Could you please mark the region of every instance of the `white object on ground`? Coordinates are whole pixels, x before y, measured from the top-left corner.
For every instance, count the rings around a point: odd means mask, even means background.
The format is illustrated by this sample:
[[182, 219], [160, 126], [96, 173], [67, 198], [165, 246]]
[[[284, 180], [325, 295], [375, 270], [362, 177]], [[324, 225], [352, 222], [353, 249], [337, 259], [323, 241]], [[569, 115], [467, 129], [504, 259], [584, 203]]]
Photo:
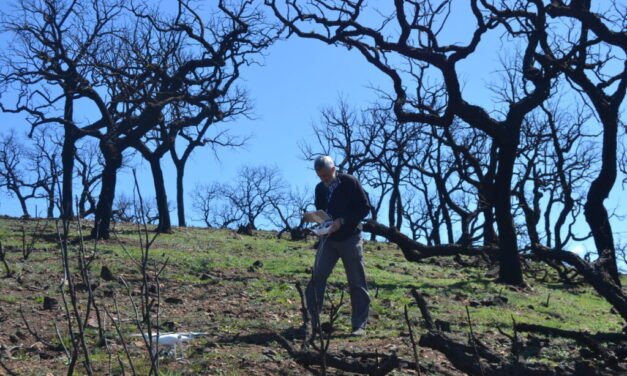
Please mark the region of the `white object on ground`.
[[[174, 353], [174, 358], [177, 359], [177, 345], [183, 348], [183, 344], [190, 341], [196, 337], [206, 335], [209, 333], [193, 332], [181, 332], [179, 333], [162, 333], [158, 335], [156, 333], [152, 335], [152, 341], [153, 345], [157, 345], [157, 338], [159, 346], [164, 346], [173, 349]], [[132, 335], [135, 336], [143, 336], [140, 334], [138, 335]], [[184, 356], [184, 352], [182, 352], [182, 357]]]

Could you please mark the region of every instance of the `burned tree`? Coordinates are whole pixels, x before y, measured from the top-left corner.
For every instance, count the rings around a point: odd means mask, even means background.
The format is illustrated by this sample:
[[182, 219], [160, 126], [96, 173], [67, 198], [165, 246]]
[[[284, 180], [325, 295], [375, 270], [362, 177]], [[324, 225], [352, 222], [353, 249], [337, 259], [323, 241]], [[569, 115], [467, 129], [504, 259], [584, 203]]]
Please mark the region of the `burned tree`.
[[237, 208], [233, 206], [229, 202], [225, 200], [224, 192], [225, 186], [215, 182], [208, 184], [198, 184], [192, 192], [192, 205], [196, 212], [201, 215], [201, 219], [207, 227], [227, 228], [232, 225], [240, 222], [243, 217], [243, 213]]
[[80, 182], [80, 192], [78, 200], [78, 214], [81, 218], [89, 216], [94, 214], [97, 203], [95, 193], [99, 186], [101, 181], [104, 162], [102, 157], [99, 151], [97, 143], [90, 139], [85, 139], [83, 143], [79, 145], [78, 150], [75, 157], [76, 161], [76, 174]]
[[274, 197], [285, 188], [285, 183], [280, 175], [278, 169], [266, 166], [244, 166], [240, 170], [234, 182], [223, 186], [222, 193], [231, 205], [243, 214], [243, 217], [246, 221], [245, 226], [251, 229], [257, 229], [256, 222], [259, 217], [265, 215], [271, 207], [271, 198]]
[[[220, 118], [219, 102], [227, 96], [239, 76], [239, 69], [274, 40], [273, 27], [265, 22], [262, 13], [245, 1], [231, 8], [220, 1], [211, 19], [206, 23], [186, 0], [179, 0], [177, 13], [167, 20], [146, 9], [131, 8], [130, 13], [137, 22], [125, 35], [113, 40], [106, 54], [92, 64], [97, 65], [99, 79], [110, 100], [100, 114], [106, 124], [104, 134], [97, 135], [105, 162], [100, 195], [95, 214], [95, 226], [91, 235], [108, 238], [117, 172], [122, 163], [124, 150], [136, 147], [145, 158], [149, 158], [155, 184], [160, 221], [157, 231], [166, 231], [170, 228], [166, 197], [159, 161], [160, 156], [166, 153], [179, 129], [196, 125], [203, 121]], [[152, 131], [159, 132], [159, 126], [169, 121], [168, 133], [158, 136], [162, 142], [150, 148], [142, 142]], [[185, 107], [190, 109], [182, 118], [172, 119], [167, 116], [173, 107]]]
[[41, 160], [37, 159], [33, 165], [24, 157], [31, 152], [18, 139], [13, 131], [0, 139], [0, 188], [6, 190], [9, 195], [17, 198], [19, 202], [24, 219], [32, 217], [27, 206], [27, 202], [32, 199], [45, 198], [45, 196], [41, 191], [42, 186], [47, 185], [48, 174], [40, 175], [44, 171], [40, 166]]
[[[364, 16], [368, 11], [363, 1], [287, 1], [282, 7], [273, 0], [266, 0], [276, 16], [295, 35], [349, 48], [355, 48], [370, 63], [391, 79], [395, 96], [394, 111], [399, 121], [423, 123], [447, 129], [456, 117], [492, 138], [497, 146], [497, 170], [495, 174], [494, 189], [499, 192], [494, 201], [496, 220], [499, 232], [500, 260], [499, 280], [509, 284], [522, 284], [523, 280], [510, 198], [513, 170], [520, 137], [520, 130], [525, 116], [540, 105], [547, 97], [556, 72], [550, 62], [538, 61], [535, 53], [545, 41], [544, 28], [546, 21], [546, 10], [533, 1], [517, 3], [511, 12], [524, 14], [524, 22], [516, 22], [502, 16], [499, 10], [484, 1], [470, 0], [469, 13], [473, 15], [476, 26], [466, 44], [445, 45], [439, 40], [438, 33], [446, 24], [452, 3], [447, 0], [436, 6], [432, 1], [405, 2], [395, 1], [389, 17], [382, 16], [380, 22], [370, 21], [375, 16], [368, 13], [368, 22]], [[522, 73], [517, 85], [524, 88], [524, 94], [511, 103], [500, 118], [496, 118], [483, 108], [467, 101], [463, 94], [456, 66], [473, 53], [487, 32], [502, 27], [511, 37], [522, 41], [524, 45], [518, 69]], [[400, 60], [406, 62], [412, 70], [425, 66], [442, 84], [432, 85], [419, 75], [406, 74], [402, 68], [392, 63]], [[436, 88], [445, 90], [446, 98], [444, 105], [424, 99], [432, 98]], [[409, 84], [413, 79], [414, 85], [414, 95], [410, 94]]]
[[114, 22], [122, 11], [121, 2], [114, 0], [60, 0], [40, 2], [30, 1], [19, 2], [11, 15], [3, 14], [2, 27], [15, 37], [2, 57], [3, 72], [0, 76], [0, 83], [4, 90], [14, 90], [18, 92], [15, 104], [9, 104], [5, 101], [1, 104], [3, 112], [24, 113], [30, 117], [32, 129], [47, 124], [56, 124], [63, 128], [63, 144], [61, 153], [62, 167], [61, 217], [69, 220], [73, 215], [73, 176], [77, 140], [89, 134], [93, 135], [105, 124], [100, 118], [92, 122], [79, 122], [75, 120], [74, 109], [77, 102], [88, 102], [102, 110], [106, 107], [97, 94], [90, 79], [93, 72], [92, 58], [102, 53], [105, 41], [117, 32]]
[[[617, 164], [619, 117], [620, 107], [624, 100], [627, 88], [627, 35], [624, 31], [625, 12], [613, 1], [607, 3], [600, 13], [595, 13], [591, 7], [591, 1], [573, 1], [566, 5], [563, 1], [554, 1], [546, 7], [547, 14], [552, 18], [566, 21], [578, 33], [570, 33], [562, 38], [564, 43], [543, 46], [543, 59], [554, 63], [565, 76], [574, 90], [586, 96], [594, 109], [603, 129], [602, 139], [601, 166], [597, 176], [590, 186], [584, 208], [584, 214], [592, 233], [598, 253], [597, 265], [600, 271], [609, 275], [614, 282], [620, 286], [620, 282], [616, 261], [616, 248], [608, 213], [604, 203], [615, 184], [617, 176]], [[557, 27], [549, 31], [555, 38], [560, 31]]]
[[354, 175], [360, 178], [366, 167], [372, 160], [369, 156], [371, 146], [376, 136], [367, 126], [369, 122], [369, 111], [360, 117], [357, 110], [351, 107], [344, 98], [340, 98], [335, 106], [328, 106], [322, 109], [320, 116], [320, 124], [312, 125], [317, 145], [303, 142], [299, 145], [303, 159], [310, 161], [320, 154], [329, 155], [336, 155], [336, 167], [341, 171], [347, 174]]
[[311, 192], [306, 188], [300, 189], [296, 188], [286, 189], [279, 191], [269, 197], [270, 205], [272, 209], [267, 217], [272, 224], [279, 229], [278, 237], [280, 238], [284, 232], [289, 232], [292, 240], [302, 240], [307, 234], [302, 217], [303, 213], [307, 211], [308, 207], [312, 204], [313, 196]]
[[[227, 130], [221, 130], [211, 134], [210, 130], [216, 128], [215, 120], [224, 123], [235, 118], [240, 115], [246, 115], [249, 110], [245, 95], [237, 89], [232, 97], [225, 98], [225, 102], [220, 105], [220, 113], [218, 119], [207, 119], [200, 124], [193, 126], [181, 128], [177, 139], [171, 144], [169, 149], [171, 157], [176, 169], [176, 189], [177, 205], [178, 225], [182, 227], [186, 227], [185, 206], [185, 200], [184, 179], [186, 166], [194, 150], [199, 147], [209, 146], [217, 157], [217, 148], [233, 148], [242, 147], [248, 139], [231, 136]], [[208, 217], [203, 214], [204, 219]], [[182, 147], [177, 147], [177, 145], [182, 145]], [[206, 213], [202, 209], [201, 212]]]
[[58, 202], [57, 193], [59, 190], [59, 182], [62, 176], [61, 149], [63, 144], [63, 140], [59, 138], [52, 128], [40, 127], [33, 132], [32, 139], [34, 143], [32, 150], [29, 154], [29, 158], [38, 169], [37, 176], [44, 177], [40, 188], [45, 192], [46, 206], [46, 216], [53, 219], [55, 209], [61, 209]]

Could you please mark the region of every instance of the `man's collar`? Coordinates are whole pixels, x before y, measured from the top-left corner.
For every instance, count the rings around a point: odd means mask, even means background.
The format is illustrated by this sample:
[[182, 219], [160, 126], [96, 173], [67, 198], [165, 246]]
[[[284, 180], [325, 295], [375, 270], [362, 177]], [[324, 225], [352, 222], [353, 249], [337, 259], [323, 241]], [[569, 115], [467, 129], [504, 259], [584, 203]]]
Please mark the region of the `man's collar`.
[[327, 188], [333, 185], [336, 185], [340, 183], [339, 179], [339, 175], [337, 171], [336, 171], [333, 177], [328, 184], [323, 183]]

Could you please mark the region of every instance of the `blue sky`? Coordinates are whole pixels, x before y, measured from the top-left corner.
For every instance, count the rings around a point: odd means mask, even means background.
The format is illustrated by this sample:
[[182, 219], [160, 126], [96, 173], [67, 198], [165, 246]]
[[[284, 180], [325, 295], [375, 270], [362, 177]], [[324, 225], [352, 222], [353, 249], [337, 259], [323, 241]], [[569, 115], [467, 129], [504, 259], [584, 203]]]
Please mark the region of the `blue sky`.
[[[250, 66], [243, 71], [241, 85], [247, 89], [254, 104], [254, 120], [243, 118], [227, 124], [233, 134], [252, 136], [244, 149], [221, 152], [219, 162], [210, 150], [197, 150], [188, 164], [185, 182], [188, 194], [197, 183], [216, 181], [227, 182], [234, 178], [241, 165], [272, 165], [278, 167], [286, 180], [294, 186], [314, 186], [318, 180], [311, 167], [311, 163], [301, 159], [298, 143], [311, 138], [313, 134], [311, 125], [318, 120], [321, 107], [334, 105], [341, 94], [354, 107], [364, 108], [377, 99], [377, 95], [370, 87], [376, 87], [389, 92], [390, 82], [384, 75], [374, 68], [356, 51], [349, 51], [344, 48], [329, 46], [317, 41], [292, 38], [286, 41], [279, 41], [268, 50], [262, 66]], [[487, 105], [489, 109], [494, 109], [492, 92], [487, 89], [489, 85], [499, 81], [500, 59], [512, 53], [512, 45], [499, 39], [499, 33], [491, 33], [480, 45], [477, 51], [459, 67], [466, 97], [475, 104]], [[444, 30], [443, 35], [448, 42], [466, 42], [474, 24], [464, 11], [452, 13], [450, 23], [451, 29]], [[134, 162], [138, 170], [145, 197], [152, 195], [152, 181], [148, 165], [138, 158]], [[26, 133], [28, 126], [20, 116], [0, 114], [2, 132], [13, 127]], [[168, 156], [163, 164], [169, 200], [175, 203], [175, 173]], [[131, 193], [132, 175], [127, 171], [120, 174], [118, 192]], [[19, 214], [19, 208], [15, 200], [1, 200], [0, 213], [14, 215]], [[618, 206], [619, 198], [625, 194], [618, 182], [608, 203], [610, 209]], [[197, 218], [191, 210], [191, 200], [187, 197], [187, 214], [192, 219]], [[618, 220], [614, 230], [620, 231], [622, 220]], [[7, 10], [7, 2], [1, 2], [0, 10]], [[621, 207], [618, 214], [626, 214], [625, 208]], [[173, 2], [163, 1], [167, 9]], [[174, 211], [171, 218], [176, 224], [176, 216]]]

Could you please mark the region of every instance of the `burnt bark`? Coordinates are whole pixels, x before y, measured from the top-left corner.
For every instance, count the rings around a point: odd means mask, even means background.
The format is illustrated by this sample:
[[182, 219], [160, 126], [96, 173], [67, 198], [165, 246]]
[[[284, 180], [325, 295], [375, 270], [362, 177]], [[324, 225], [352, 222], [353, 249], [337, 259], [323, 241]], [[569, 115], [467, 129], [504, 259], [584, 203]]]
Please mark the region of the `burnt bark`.
[[70, 220], [74, 217], [73, 202], [73, 179], [76, 150], [76, 144], [78, 137], [73, 126], [65, 125], [65, 136], [63, 142], [61, 157], [62, 163], [62, 182], [61, 213], [60, 218]]
[[103, 140], [100, 143], [100, 148], [105, 160], [105, 165], [102, 174], [101, 190], [95, 213], [94, 227], [92, 230], [92, 237], [100, 239], [110, 239], [110, 227], [112, 216], [113, 205], [117, 180], [117, 173], [122, 164], [122, 153], [114, 143]]
[[[499, 280], [505, 283], [516, 285], [520, 285], [524, 283], [520, 260], [518, 252], [517, 236], [512, 213], [511, 198], [511, 184], [516, 154], [517, 143], [513, 144], [500, 145], [498, 153], [498, 167], [495, 179], [494, 187], [495, 191], [494, 204], [499, 235], [499, 246], [500, 250], [499, 257], [500, 264], [499, 275]], [[517, 136], [514, 140], [518, 140]]]
[[394, 227], [389, 227], [370, 220], [363, 224], [363, 230], [385, 238], [399, 246], [406, 260], [414, 262], [418, 262], [428, 257], [445, 256], [451, 257], [456, 255], [477, 256], [485, 255], [494, 256], [500, 252], [497, 247], [484, 246], [486, 247], [475, 247], [458, 244], [444, 244], [431, 246], [427, 246], [416, 241], [407, 236]]
[[627, 321], [627, 297], [622, 290], [620, 286], [616, 284], [611, 276], [606, 269], [597, 264], [588, 263], [575, 254], [571, 252], [559, 250], [552, 250], [541, 247], [535, 247], [532, 252], [541, 259], [546, 259], [569, 264], [576, 268], [577, 270], [594, 289], [612, 305], [625, 321]]
[[172, 231], [166, 189], [160, 162], [160, 156], [152, 158], [149, 162], [151, 169], [155, 191], [159, 220], [157, 227], [155, 231], [161, 233], [168, 233]]
[[182, 227], [186, 227], [185, 211], [184, 200], [184, 167], [180, 169], [177, 165], [176, 170], [176, 190], [177, 208], [178, 226]]

